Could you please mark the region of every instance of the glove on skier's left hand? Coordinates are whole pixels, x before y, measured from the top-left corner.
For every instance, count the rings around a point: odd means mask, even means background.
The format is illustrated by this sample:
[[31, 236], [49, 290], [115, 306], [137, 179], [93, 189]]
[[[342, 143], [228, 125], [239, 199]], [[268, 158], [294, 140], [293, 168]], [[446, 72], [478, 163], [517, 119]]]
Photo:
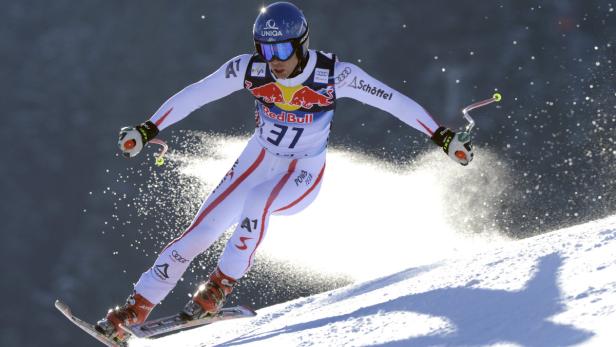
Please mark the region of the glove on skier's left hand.
[[465, 132], [455, 133], [451, 129], [444, 127], [440, 127], [433, 133], [432, 139], [436, 144], [443, 148], [444, 152], [453, 160], [465, 166], [472, 161], [474, 156], [472, 143], [471, 142], [470, 134]]
[[131, 158], [137, 155], [142, 150], [144, 145], [158, 134], [159, 130], [155, 124], [150, 121], [146, 121], [145, 123], [132, 127], [123, 127], [120, 131], [119, 135], [118, 146], [122, 152], [123, 156], [127, 158]]

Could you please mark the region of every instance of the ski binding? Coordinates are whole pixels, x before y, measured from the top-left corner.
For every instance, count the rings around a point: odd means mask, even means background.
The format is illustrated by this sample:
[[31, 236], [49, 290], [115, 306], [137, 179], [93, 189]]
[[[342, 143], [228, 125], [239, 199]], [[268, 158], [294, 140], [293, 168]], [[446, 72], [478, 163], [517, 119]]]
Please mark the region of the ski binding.
[[257, 313], [252, 309], [246, 306], [239, 306], [223, 308], [215, 315], [198, 319], [190, 320], [185, 318], [185, 316], [179, 313], [174, 315], [145, 322], [141, 324], [133, 325], [127, 327], [121, 326], [128, 333], [138, 338], [149, 338], [180, 330], [208, 325], [216, 322], [240, 318], [246, 318], [256, 316]]

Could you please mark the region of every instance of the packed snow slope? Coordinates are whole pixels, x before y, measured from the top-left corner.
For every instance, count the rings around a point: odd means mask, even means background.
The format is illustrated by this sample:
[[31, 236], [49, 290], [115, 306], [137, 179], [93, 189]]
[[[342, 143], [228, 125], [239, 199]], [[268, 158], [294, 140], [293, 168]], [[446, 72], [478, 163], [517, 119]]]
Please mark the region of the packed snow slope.
[[[497, 245], [479, 252], [424, 266], [414, 268], [336, 290], [261, 309], [254, 318], [225, 322], [172, 335], [153, 341], [132, 341], [130, 346], [313, 346], [566, 346], [571, 345], [616, 346], [616, 215], [609, 218], [521, 240]], [[392, 257], [407, 257], [409, 254], [391, 254]]]

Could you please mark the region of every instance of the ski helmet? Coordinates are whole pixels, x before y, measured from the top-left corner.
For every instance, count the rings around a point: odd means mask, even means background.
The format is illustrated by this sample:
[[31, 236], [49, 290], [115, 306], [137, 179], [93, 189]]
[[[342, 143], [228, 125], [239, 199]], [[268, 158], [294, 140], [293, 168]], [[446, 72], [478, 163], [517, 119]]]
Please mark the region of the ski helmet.
[[305, 17], [300, 9], [293, 4], [288, 2], [276, 2], [262, 9], [255, 21], [253, 28], [253, 36], [256, 50], [266, 61], [270, 61], [276, 58], [282, 61], [290, 59], [295, 52], [300, 60], [305, 57], [308, 51], [308, 25]]

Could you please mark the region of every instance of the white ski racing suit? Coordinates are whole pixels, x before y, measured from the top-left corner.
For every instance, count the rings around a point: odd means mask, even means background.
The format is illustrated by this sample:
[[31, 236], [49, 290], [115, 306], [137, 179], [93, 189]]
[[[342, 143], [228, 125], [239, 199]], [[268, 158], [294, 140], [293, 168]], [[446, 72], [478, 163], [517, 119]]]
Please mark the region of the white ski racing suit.
[[294, 214], [308, 206], [317, 196], [323, 179], [327, 143], [337, 98], [349, 97], [388, 112], [407, 124], [429, 136], [439, 127], [424, 108], [409, 98], [370, 76], [354, 64], [338, 61], [334, 55], [309, 49], [306, 66], [299, 75], [288, 79], [277, 79], [269, 70], [268, 64], [258, 55], [243, 54], [230, 60], [212, 74], [184, 89], [166, 101], [150, 119], [161, 130], [181, 120], [200, 107], [242, 89], [247, 89], [255, 98], [256, 130], [239, 157], [217, 187], [204, 202], [187, 230], [164, 248], [151, 268], [143, 274], [135, 286], [135, 291], [156, 305], [173, 289], [193, 259], [212, 245], [229, 226], [238, 223], [218, 262], [220, 272], [237, 280], [249, 270], [254, 261], [255, 252], [265, 237], [270, 214]]

